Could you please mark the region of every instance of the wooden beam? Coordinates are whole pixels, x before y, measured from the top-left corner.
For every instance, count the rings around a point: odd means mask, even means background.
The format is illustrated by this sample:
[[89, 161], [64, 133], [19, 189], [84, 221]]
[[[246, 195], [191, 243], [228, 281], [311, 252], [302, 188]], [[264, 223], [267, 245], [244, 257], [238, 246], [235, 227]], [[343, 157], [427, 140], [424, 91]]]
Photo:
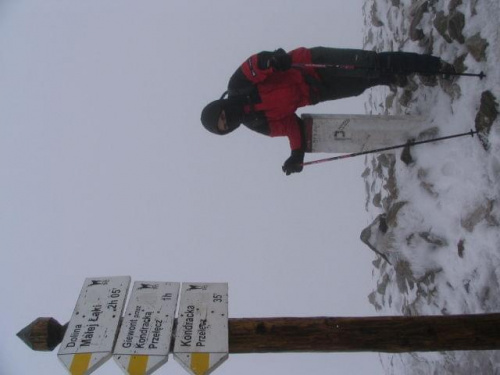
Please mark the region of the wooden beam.
[[[295, 318], [291, 317], [271, 318], [229, 318], [229, 353], [235, 354], [250, 353], [309, 352], [385, 352], [390, 353], [471, 350], [500, 350], [500, 313], [490, 314], [435, 316], [334, 317], [305, 317]], [[66, 328], [58, 324], [54, 319], [44, 318], [29, 325], [18, 334], [33, 350], [51, 350], [59, 344]]]
[[461, 350], [487, 350], [500, 349], [500, 314], [485, 314], [481, 315], [428, 316], [405, 317], [401, 316], [338, 318], [331, 317], [279, 318], [261, 318], [229, 319], [229, 353], [311, 352], [387, 352], [392, 353]]

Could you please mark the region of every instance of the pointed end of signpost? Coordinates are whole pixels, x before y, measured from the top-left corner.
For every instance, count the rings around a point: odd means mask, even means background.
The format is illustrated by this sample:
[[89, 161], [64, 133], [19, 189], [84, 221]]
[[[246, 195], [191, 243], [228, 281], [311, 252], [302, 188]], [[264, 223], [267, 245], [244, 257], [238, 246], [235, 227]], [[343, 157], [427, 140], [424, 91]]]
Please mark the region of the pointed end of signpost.
[[21, 339], [26, 345], [32, 349], [34, 348], [30, 339], [31, 328], [31, 324], [30, 324], [17, 333], [17, 337]]
[[36, 319], [17, 333], [17, 336], [30, 348], [35, 351], [51, 351], [60, 344], [63, 338], [65, 330], [65, 327], [60, 325], [58, 321], [53, 318], [44, 317]]

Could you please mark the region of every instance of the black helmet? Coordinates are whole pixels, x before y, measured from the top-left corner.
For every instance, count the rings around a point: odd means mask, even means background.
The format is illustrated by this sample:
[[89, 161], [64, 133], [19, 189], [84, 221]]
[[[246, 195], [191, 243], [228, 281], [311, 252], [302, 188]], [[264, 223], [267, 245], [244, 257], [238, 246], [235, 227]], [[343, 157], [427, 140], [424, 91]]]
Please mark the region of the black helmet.
[[[220, 135], [224, 135], [229, 133], [239, 127], [242, 113], [243, 113], [242, 105], [230, 99], [224, 99], [225, 92], [221, 98], [210, 103], [202, 110], [201, 117], [201, 122], [206, 129], [212, 133]], [[226, 114], [226, 123], [227, 129], [222, 131], [217, 127], [220, 114], [224, 110]]]

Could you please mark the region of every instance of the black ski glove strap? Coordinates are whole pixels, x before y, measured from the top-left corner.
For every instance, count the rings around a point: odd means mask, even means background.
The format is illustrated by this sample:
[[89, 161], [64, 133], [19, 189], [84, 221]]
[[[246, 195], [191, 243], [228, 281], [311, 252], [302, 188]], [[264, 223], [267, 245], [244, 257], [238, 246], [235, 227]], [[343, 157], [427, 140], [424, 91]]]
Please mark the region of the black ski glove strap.
[[303, 170], [303, 166], [304, 152], [301, 150], [292, 150], [291, 155], [285, 162], [282, 168], [283, 171], [287, 176], [293, 173], [298, 173], [302, 171]]

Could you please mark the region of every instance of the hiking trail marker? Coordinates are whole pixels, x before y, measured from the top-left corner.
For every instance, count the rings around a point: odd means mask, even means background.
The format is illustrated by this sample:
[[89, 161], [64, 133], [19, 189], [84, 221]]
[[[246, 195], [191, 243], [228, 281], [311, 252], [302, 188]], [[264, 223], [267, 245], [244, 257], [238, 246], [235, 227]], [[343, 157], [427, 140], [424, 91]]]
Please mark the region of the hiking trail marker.
[[180, 285], [180, 283], [166, 282], [137, 281], [134, 285], [117, 340], [113, 356], [118, 365], [127, 373], [131, 375], [147, 375], [151, 374], [167, 362], [170, 348]]
[[202, 375], [209, 374], [227, 359], [229, 351], [228, 338], [228, 283], [182, 283], [174, 350], [174, 358], [190, 373], [194, 375]]
[[121, 277], [86, 278], [58, 353], [58, 357], [72, 375], [89, 375], [111, 357], [116, 336], [131, 279], [128, 275]]
[[[425, 316], [317, 317], [302, 317], [228, 318], [228, 285], [224, 283], [183, 283], [177, 321], [174, 350], [174, 358], [193, 375], [209, 374], [228, 358], [228, 354], [263, 353], [293, 353], [370, 352], [397, 353], [480, 350], [500, 350], [500, 313], [467, 315]], [[61, 343], [58, 356], [72, 375], [89, 375], [111, 356], [131, 277], [86, 278], [70, 323], [63, 326], [52, 317], [39, 317], [19, 331], [17, 336], [32, 349], [38, 351], [51, 351]], [[168, 338], [160, 328], [165, 327], [165, 333], [170, 332], [169, 323], [176, 299], [177, 283], [141, 282], [135, 284], [124, 323], [124, 332], [119, 335], [115, 348], [115, 358], [119, 365], [131, 375], [150, 374], [168, 358]], [[136, 341], [142, 346], [135, 351], [123, 352]], [[149, 351], [143, 351], [147, 343]], [[159, 303], [158, 298], [166, 304]], [[167, 321], [164, 327], [163, 318]]]

